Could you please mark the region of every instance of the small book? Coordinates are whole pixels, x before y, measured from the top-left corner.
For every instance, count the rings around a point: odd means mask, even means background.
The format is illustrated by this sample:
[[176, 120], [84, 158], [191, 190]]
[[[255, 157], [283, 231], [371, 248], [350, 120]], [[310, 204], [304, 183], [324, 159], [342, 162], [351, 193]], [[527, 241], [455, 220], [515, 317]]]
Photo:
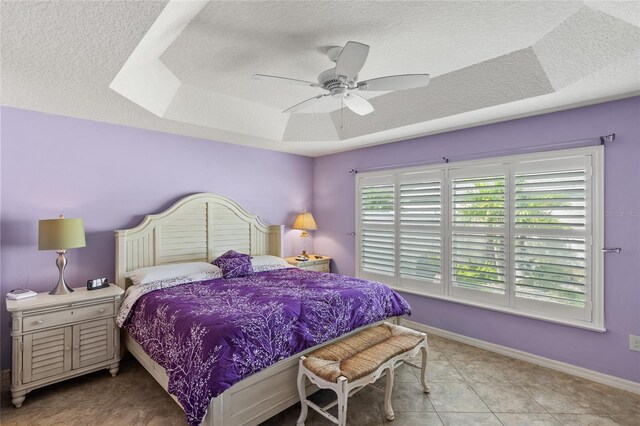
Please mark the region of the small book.
[[25, 289], [15, 289], [6, 294], [7, 299], [14, 300], [18, 300], [35, 296], [37, 295], [37, 293], [31, 290]]

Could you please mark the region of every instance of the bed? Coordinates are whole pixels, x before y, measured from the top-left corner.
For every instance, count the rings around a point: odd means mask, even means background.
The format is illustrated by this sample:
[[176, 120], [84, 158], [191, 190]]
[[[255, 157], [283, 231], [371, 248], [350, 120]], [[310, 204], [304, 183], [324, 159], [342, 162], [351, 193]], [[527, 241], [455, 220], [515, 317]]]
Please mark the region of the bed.
[[[188, 196], [160, 214], [146, 216], [140, 225], [130, 229], [116, 231], [116, 284], [126, 290], [131, 284], [126, 273], [145, 267], [195, 261], [207, 262], [230, 250], [255, 256], [270, 255], [282, 257], [283, 225], [265, 225], [258, 217], [247, 212], [230, 199], [218, 195], [205, 193]], [[296, 382], [298, 356], [314, 349], [309, 347], [251, 375], [233, 384], [209, 402], [202, 424], [210, 426], [235, 425], [256, 425], [299, 401]], [[170, 382], [166, 370], [159, 364], [143, 348], [125, 329], [123, 333], [123, 345], [167, 391]], [[275, 279], [310, 280], [308, 273], [318, 282], [319, 272], [300, 271], [296, 270], [257, 273], [254, 281], [262, 280], [263, 284]], [[308, 383], [307, 394], [314, 392], [316, 388]], [[365, 327], [360, 327], [338, 337], [343, 337]], [[133, 326], [131, 334], [140, 336]], [[155, 296], [165, 296], [160, 292], [155, 292]], [[327, 282], [332, 277], [326, 274]]]

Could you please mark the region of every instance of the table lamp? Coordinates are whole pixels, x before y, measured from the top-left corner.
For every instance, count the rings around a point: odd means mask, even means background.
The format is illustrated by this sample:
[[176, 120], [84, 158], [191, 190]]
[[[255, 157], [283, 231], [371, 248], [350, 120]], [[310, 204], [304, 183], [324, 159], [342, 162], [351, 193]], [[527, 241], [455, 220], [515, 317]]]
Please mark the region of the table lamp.
[[58, 255], [56, 262], [59, 272], [59, 278], [56, 287], [49, 294], [56, 295], [69, 293], [74, 291], [66, 283], [64, 277], [64, 272], [67, 262], [65, 256], [67, 249], [83, 247], [86, 247], [83, 219], [67, 219], [61, 214], [58, 219], [39, 220], [39, 235], [38, 246], [39, 250], [55, 250]]
[[300, 256], [308, 258], [306, 251], [306, 239], [309, 235], [307, 231], [310, 230], [317, 230], [317, 226], [315, 221], [311, 213], [306, 210], [304, 212], [299, 214], [296, 219], [293, 225], [292, 229], [297, 229], [302, 230], [301, 237], [303, 240], [303, 250]]

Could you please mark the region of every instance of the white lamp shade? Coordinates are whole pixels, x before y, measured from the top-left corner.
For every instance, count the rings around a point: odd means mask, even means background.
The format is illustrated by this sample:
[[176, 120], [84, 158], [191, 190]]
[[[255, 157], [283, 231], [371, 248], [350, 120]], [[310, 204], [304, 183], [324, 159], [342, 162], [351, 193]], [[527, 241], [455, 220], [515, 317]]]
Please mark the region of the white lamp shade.
[[61, 218], [57, 219], [39, 220], [39, 237], [38, 246], [39, 250], [53, 250], [77, 248], [86, 246], [84, 227], [82, 219], [72, 219]]
[[293, 225], [292, 229], [307, 230], [317, 230], [317, 226], [315, 221], [311, 213], [306, 211], [299, 214], [296, 219]]

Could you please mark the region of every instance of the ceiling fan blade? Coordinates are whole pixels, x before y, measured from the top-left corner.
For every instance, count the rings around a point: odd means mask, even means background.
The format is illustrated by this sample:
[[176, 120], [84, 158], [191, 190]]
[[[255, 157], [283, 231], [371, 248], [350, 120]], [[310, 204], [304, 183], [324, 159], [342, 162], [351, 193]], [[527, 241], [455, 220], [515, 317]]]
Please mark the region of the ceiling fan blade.
[[377, 78], [365, 81], [359, 82], [357, 87], [359, 90], [370, 91], [390, 91], [410, 89], [427, 86], [430, 78], [428, 74], [407, 74], [405, 75], [396, 75]]
[[355, 113], [363, 116], [368, 114], [374, 111], [374, 109], [370, 102], [364, 98], [359, 96], [352, 93], [348, 93], [344, 98], [344, 104], [351, 110]]
[[328, 96], [328, 94], [322, 94], [309, 99], [308, 99], [293, 106], [283, 111], [283, 113], [293, 113], [298, 111], [309, 106], [314, 103], [318, 100], [326, 96]]
[[353, 80], [365, 64], [369, 50], [369, 46], [364, 44], [352, 41], [346, 43], [339, 56], [336, 63], [336, 76], [345, 76], [347, 80]]
[[288, 78], [284, 77], [267, 75], [259, 74], [254, 74], [252, 77], [253, 79], [258, 80], [274, 81], [276, 82], [290, 84], [295, 85], [317, 87], [321, 87], [320, 84], [302, 80]]

